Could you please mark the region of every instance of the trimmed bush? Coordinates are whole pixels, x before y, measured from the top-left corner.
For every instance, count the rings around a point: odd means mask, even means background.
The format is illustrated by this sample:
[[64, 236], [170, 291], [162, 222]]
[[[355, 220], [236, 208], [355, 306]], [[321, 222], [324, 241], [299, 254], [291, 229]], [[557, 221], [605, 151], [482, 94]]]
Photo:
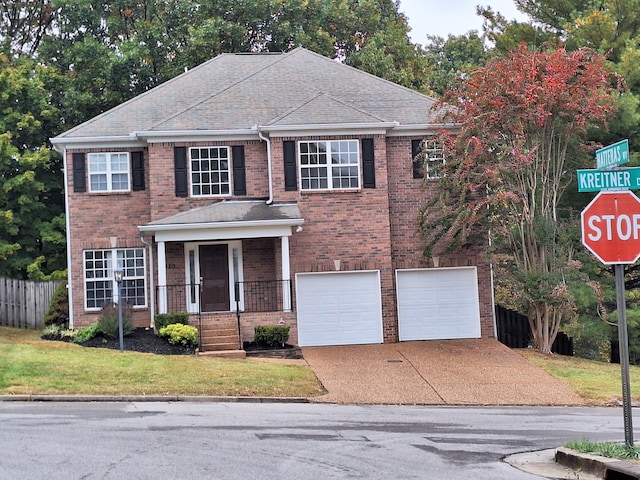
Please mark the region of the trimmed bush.
[[47, 311], [44, 317], [44, 325], [61, 325], [66, 327], [68, 325], [69, 317], [68, 288], [65, 281], [61, 281], [54, 293], [52, 297]]
[[198, 345], [198, 329], [195, 327], [178, 323], [173, 323], [164, 327], [159, 330], [159, 335], [173, 345], [181, 345], [189, 347], [194, 347]]
[[177, 324], [188, 325], [188, 320], [189, 314], [185, 311], [179, 312], [162, 314], [158, 314], [154, 315], [154, 321], [155, 327], [157, 331], [169, 325], [173, 324]]
[[286, 325], [259, 325], [254, 327], [254, 340], [257, 345], [265, 346], [273, 348], [283, 348], [288, 340], [289, 336], [290, 326]]
[[[111, 338], [119, 338], [119, 329], [118, 306], [107, 302], [103, 307], [98, 320], [98, 330], [105, 336]], [[124, 303], [122, 307], [122, 324], [123, 336], [126, 336], [132, 333], [135, 329], [132, 319], [132, 308], [130, 304]]]

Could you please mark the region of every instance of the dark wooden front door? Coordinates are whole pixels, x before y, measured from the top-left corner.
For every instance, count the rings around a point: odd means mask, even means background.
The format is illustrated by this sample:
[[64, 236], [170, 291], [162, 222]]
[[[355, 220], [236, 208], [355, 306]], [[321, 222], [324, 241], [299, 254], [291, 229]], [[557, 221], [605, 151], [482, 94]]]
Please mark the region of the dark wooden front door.
[[202, 289], [201, 290], [201, 312], [230, 311], [229, 273], [228, 266], [228, 247], [225, 243], [224, 245], [204, 245], [200, 246], [200, 269]]

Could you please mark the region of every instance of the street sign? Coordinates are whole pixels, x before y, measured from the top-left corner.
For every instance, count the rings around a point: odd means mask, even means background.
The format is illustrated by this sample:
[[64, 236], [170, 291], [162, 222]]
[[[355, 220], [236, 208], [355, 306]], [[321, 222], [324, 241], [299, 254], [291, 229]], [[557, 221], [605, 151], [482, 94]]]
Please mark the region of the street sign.
[[592, 192], [607, 189], [640, 189], [640, 166], [620, 169], [610, 170], [595, 170], [589, 169], [577, 170], [578, 192]]
[[629, 162], [629, 151], [628, 140], [624, 140], [603, 148], [596, 151], [596, 168], [601, 170], [616, 166], [618, 166]]
[[582, 243], [589, 250], [604, 264], [633, 264], [640, 258], [640, 199], [633, 193], [627, 190], [614, 192], [602, 191], [589, 203], [581, 213]]

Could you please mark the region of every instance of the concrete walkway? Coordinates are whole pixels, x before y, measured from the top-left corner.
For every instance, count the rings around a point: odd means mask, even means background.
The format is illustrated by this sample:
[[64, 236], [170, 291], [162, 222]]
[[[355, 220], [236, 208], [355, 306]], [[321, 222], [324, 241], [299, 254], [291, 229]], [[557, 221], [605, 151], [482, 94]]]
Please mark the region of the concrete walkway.
[[437, 405], [583, 405], [583, 400], [567, 386], [494, 339], [404, 342], [392, 344], [303, 348], [303, 356], [329, 393], [323, 396], [311, 398], [310, 401], [346, 404], [414, 404]]

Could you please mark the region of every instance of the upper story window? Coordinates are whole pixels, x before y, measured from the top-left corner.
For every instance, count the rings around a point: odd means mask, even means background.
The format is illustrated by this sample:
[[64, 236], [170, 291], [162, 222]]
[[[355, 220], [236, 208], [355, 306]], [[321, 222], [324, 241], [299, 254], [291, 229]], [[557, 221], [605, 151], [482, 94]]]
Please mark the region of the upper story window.
[[105, 152], [103, 153], [90, 153], [88, 156], [89, 183], [91, 192], [130, 191], [129, 158], [129, 154], [126, 152], [111, 153]]
[[438, 179], [444, 175], [444, 169], [445, 161], [443, 148], [439, 141], [432, 139], [426, 139], [421, 141], [416, 140], [412, 142], [413, 165], [413, 178], [417, 178]]
[[330, 141], [299, 141], [299, 158], [300, 186], [301, 190], [359, 189], [360, 185], [359, 171], [360, 173], [359, 146], [358, 140], [334, 140]]
[[195, 147], [189, 149], [190, 161], [191, 187], [191, 196], [205, 196], [230, 195], [231, 191], [230, 174], [230, 159], [228, 147]]
[[114, 269], [123, 269], [122, 293], [123, 301], [128, 302], [135, 306], [146, 307], [145, 264], [145, 248], [130, 248], [128, 249], [86, 250], [84, 255], [85, 309], [90, 310], [98, 310], [106, 303], [119, 301], [117, 285], [114, 276]]

